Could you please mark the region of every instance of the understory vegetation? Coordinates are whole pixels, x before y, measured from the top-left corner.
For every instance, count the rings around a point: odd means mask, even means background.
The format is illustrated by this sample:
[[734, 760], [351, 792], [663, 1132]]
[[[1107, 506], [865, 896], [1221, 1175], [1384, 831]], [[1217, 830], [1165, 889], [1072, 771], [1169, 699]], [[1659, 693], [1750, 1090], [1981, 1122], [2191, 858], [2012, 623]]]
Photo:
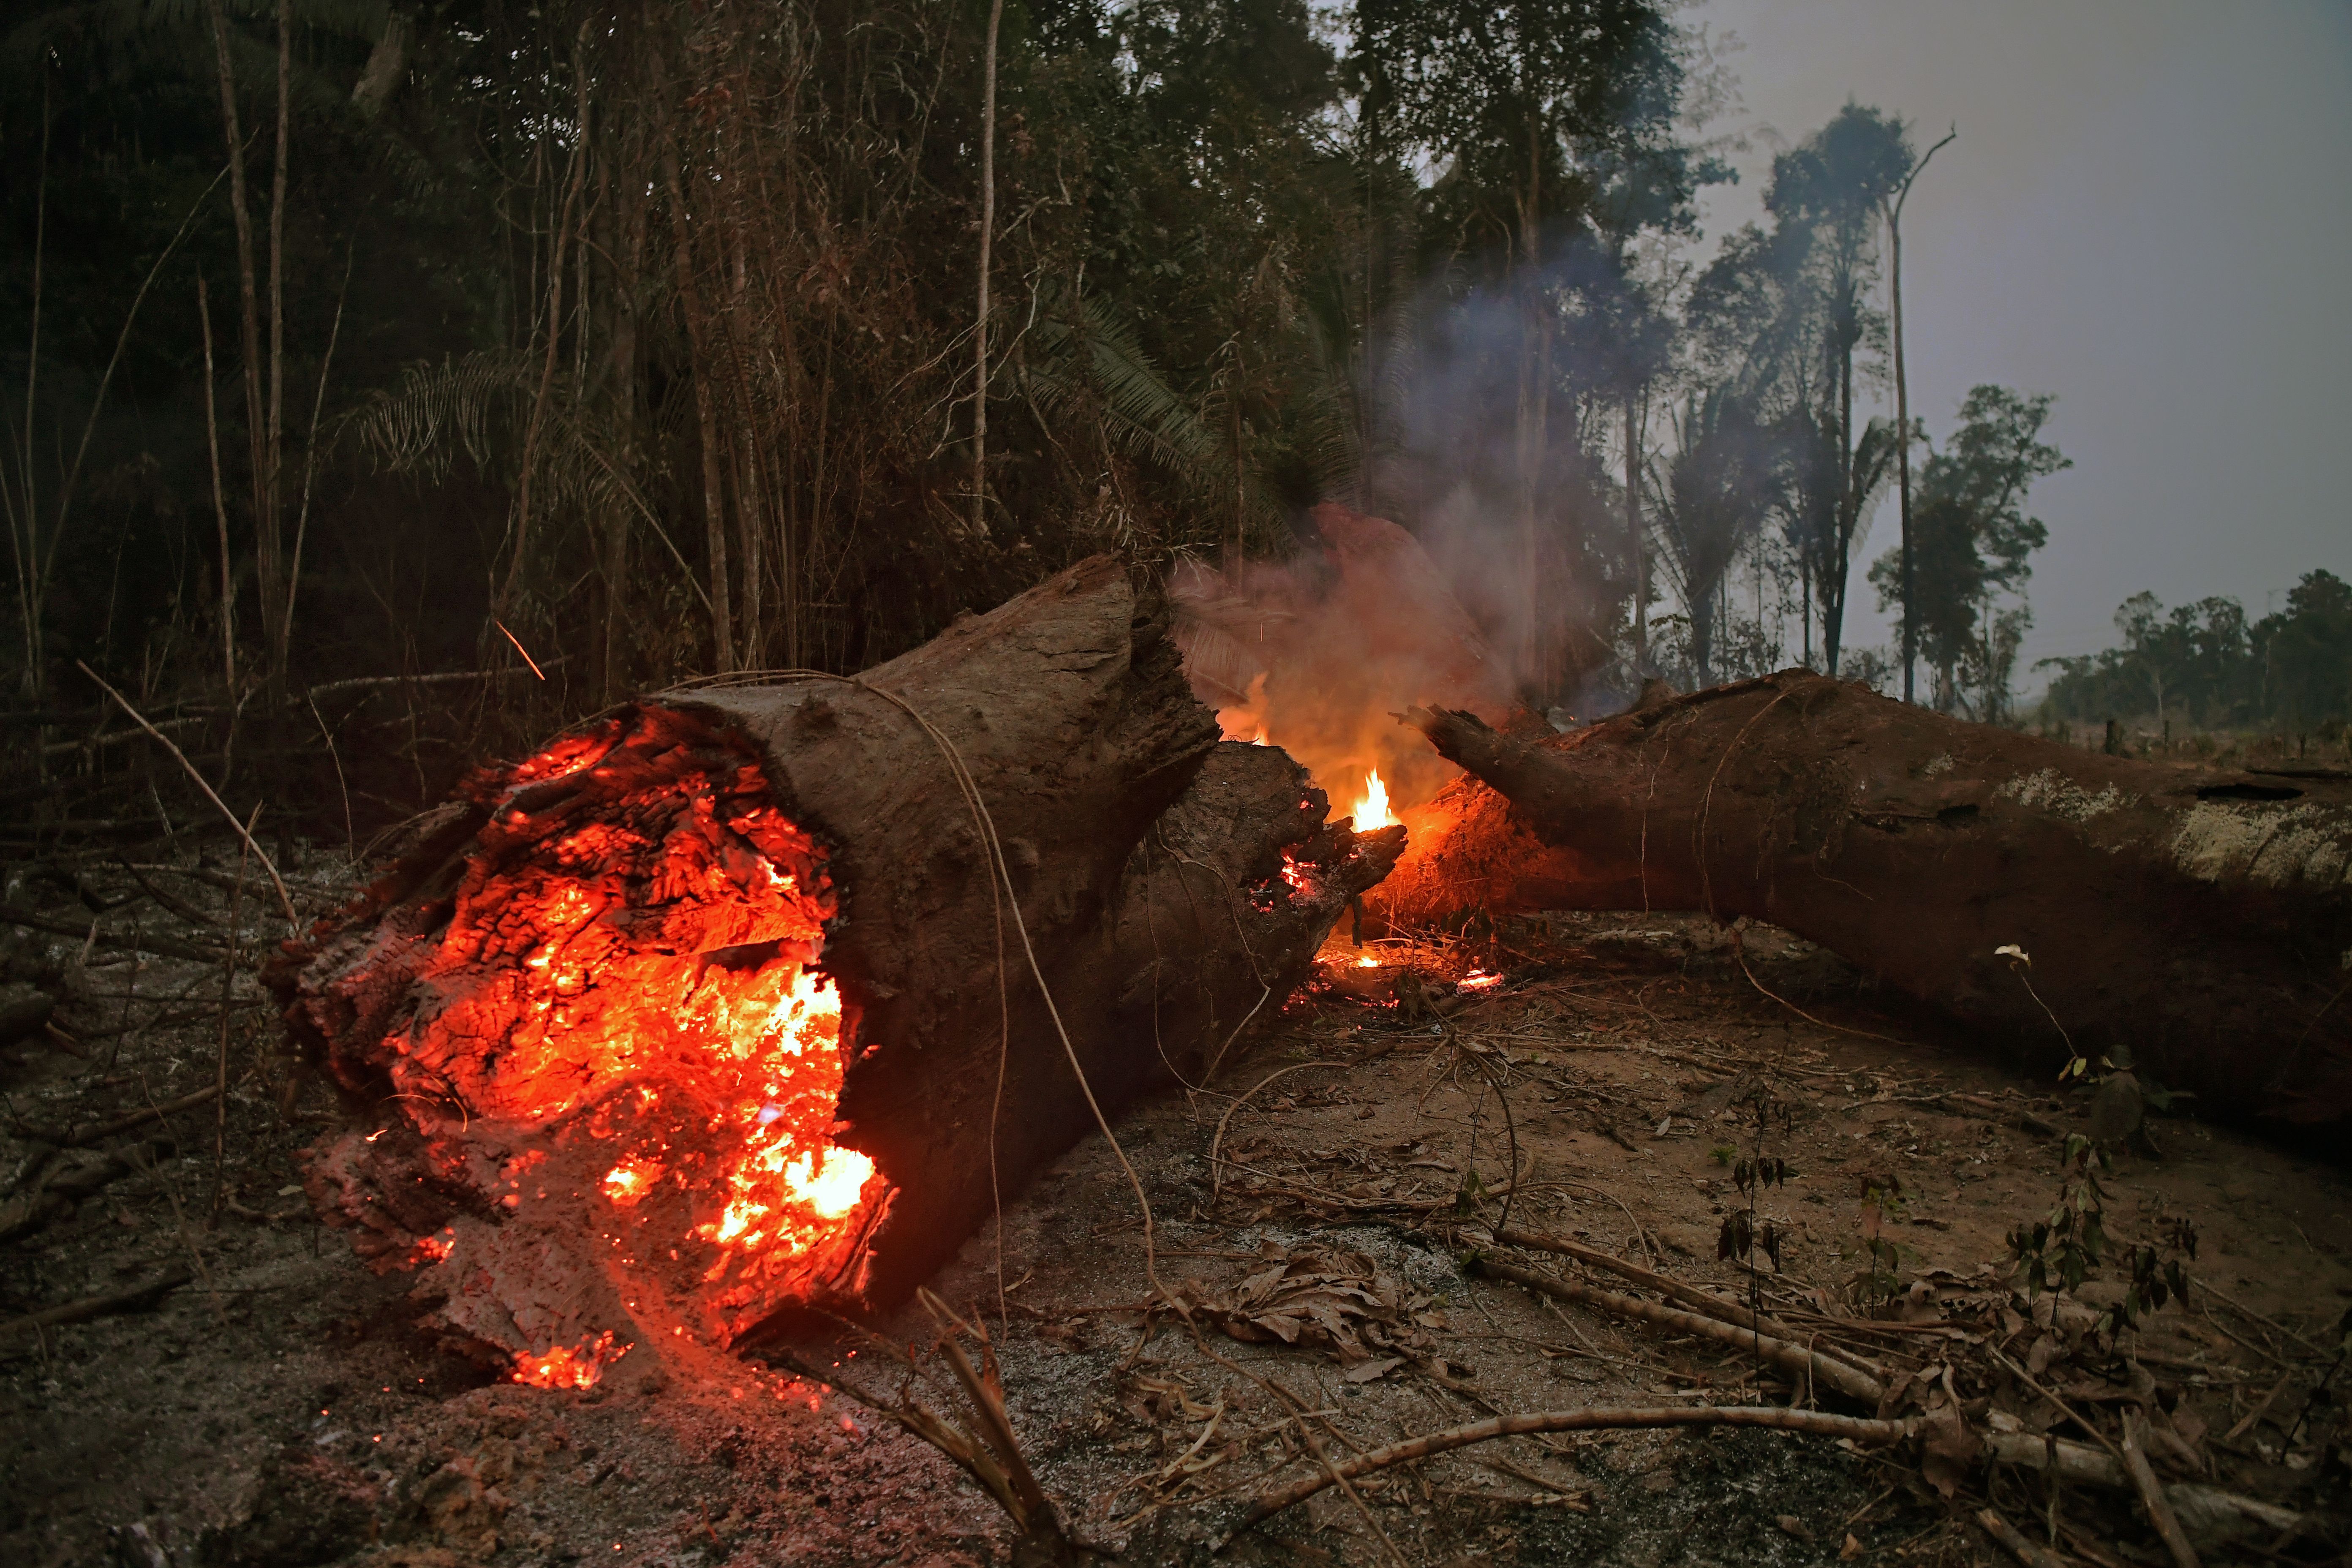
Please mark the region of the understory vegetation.
[[[866, 668], [1090, 552], [1122, 551], [1142, 569], [1294, 552], [1307, 508], [1334, 499], [1412, 528], [1536, 704], [1596, 712], [1654, 673], [1687, 687], [1802, 661], [1973, 717], [2009, 721], [2038, 522], [2028, 492], [2067, 462], [2049, 438], [2052, 395], [1979, 385], [1938, 446], [1906, 401], [1900, 345], [1899, 216], [1932, 152], [1897, 115], [1854, 103], [1773, 160], [1761, 219], [1699, 258], [1694, 198], [1729, 177], [1724, 41], [1656, 0], [1309, 5], [1304, 0], [725, 0], [696, 7], [490, 0], [33, 0], [0, 33], [0, 129], [9, 165], [0, 276], [0, 491], [12, 549], [4, 643], [9, 723], [37, 730], [28, 791], [63, 766], [110, 778], [89, 668], [224, 772], [255, 769], [320, 829], [400, 814], [436, 796], [474, 756], [678, 677], [766, 668]], [[1894, 647], [1848, 647], [1847, 606], [1865, 588], [1897, 615]], [[2123, 663], [2066, 672], [2067, 704], [2087, 680], [2141, 679]], [[2337, 673], [2276, 700], [2343, 706]]]

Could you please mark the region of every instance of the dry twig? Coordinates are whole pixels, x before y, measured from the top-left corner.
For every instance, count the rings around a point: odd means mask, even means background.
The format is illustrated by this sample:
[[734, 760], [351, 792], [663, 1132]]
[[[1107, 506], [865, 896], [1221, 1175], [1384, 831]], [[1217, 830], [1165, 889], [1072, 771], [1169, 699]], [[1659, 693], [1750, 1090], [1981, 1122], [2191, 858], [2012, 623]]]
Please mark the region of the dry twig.
[[2179, 1520], [2147, 1461], [2139, 1433], [2139, 1416], [2128, 1409], [2124, 1412], [2122, 1458], [2126, 1471], [2153, 1525], [2173, 1560], [2176, 1568], [2200, 1568], [2200, 1559], [2183, 1531]]
[[1988, 1507], [1978, 1511], [1976, 1520], [1988, 1534], [2008, 1550], [2027, 1568], [2066, 1568], [2066, 1560], [2056, 1552], [2028, 1539], [1994, 1509]]
[[1217, 1544], [1324, 1489], [1335, 1479], [1347, 1479], [1381, 1468], [1500, 1437], [1556, 1432], [1728, 1425], [1756, 1426], [1847, 1438], [1863, 1443], [1892, 1443], [1910, 1431], [1908, 1422], [1876, 1420], [1770, 1406], [1690, 1406], [1589, 1408], [1507, 1415], [1392, 1444], [1333, 1467], [1332, 1476], [1308, 1475], [1257, 1500]]
[[125, 713], [170, 752], [206, 796], [239, 832], [248, 850], [263, 866], [273, 882], [290, 930], [299, 931], [301, 926], [281, 877], [270, 858], [254, 842], [250, 835], [184, 752], [143, 717], [118, 690], [94, 673], [85, 662], [77, 660], [77, 667], [121, 707]]
[[[1702, 1289], [1576, 1242], [1513, 1227], [1496, 1231], [1496, 1240], [1503, 1244], [1553, 1252], [1615, 1273], [1627, 1279], [1655, 1290], [1698, 1311], [1750, 1331], [1794, 1342], [1801, 1339], [1798, 1331], [1769, 1316], [1757, 1314], [1742, 1304], [1717, 1297]], [[1842, 1346], [1829, 1346], [1837, 1356], [1883, 1382], [1885, 1369]]]
[[1875, 1409], [1885, 1396], [1882, 1383], [1858, 1368], [1789, 1342], [1708, 1317], [1664, 1306], [1567, 1279], [1552, 1278], [1481, 1256], [1475, 1266], [1479, 1272], [1541, 1293], [1717, 1341], [1738, 1350], [1755, 1353], [1791, 1373]]
[[34, 1331], [145, 1307], [163, 1295], [190, 1281], [193, 1276], [187, 1265], [174, 1263], [153, 1279], [123, 1290], [48, 1308], [0, 1323], [0, 1341], [4, 1341], [21, 1331]]

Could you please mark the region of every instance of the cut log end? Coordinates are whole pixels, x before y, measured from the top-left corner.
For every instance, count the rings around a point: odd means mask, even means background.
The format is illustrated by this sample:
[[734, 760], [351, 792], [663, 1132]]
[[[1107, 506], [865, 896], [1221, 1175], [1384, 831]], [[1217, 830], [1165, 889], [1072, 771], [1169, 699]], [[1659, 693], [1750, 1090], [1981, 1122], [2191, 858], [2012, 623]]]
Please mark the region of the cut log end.
[[1094, 1125], [1072, 1057], [1107, 1111], [1161, 1083], [1210, 1071], [1244, 1026], [1276, 1011], [1341, 913], [1394, 862], [1403, 834], [1353, 835], [1292, 761], [1274, 749], [1221, 743], [1123, 574], [1083, 568], [859, 682], [803, 680], [647, 700], [508, 769], [485, 771], [341, 923], [276, 971], [295, 1028], [367, 1118], [312, 1152], [308, 1190], [377, 1268], [416, 1268], [442, 1296], [436, 1316], [523, 1382], [586, 1386], [635, 1345], [729, 1345], [801, 1308], [859, 1311], [903, 1298], [1005, 1195]]

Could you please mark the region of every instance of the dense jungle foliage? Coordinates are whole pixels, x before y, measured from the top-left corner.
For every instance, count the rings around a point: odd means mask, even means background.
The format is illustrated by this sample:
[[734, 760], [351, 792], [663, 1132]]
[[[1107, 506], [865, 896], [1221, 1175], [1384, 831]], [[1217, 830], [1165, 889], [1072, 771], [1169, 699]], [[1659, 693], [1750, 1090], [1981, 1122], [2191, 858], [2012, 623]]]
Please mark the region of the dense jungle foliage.
[[[320, 733], [401, 769], [356, 768], [364, 815], [431, 798], [467, 754], [680, 676], [767, 668], [862, 668], [1086, 553], [1115, 548], [1144, 564], [1289, 554], [1309, 504], [1339, 499], [1420, 532], [1536, 701], [1586, 710], [1657, 671], [1686, 685], [1805, 658], [1989, 719], [2008, 718], [2033, 549], [2029, 486], [2065, 462], [2044, 437], [2051, 398], [1979, 386], [1940, 452], [1911, 416], [1866, 416], [1901, 374], [1888, 243], [1924, 155], [1900, 118], [1855, 104], [1774, 162], [1763, 221], [1697, 260], [1693, 198], [1728, 173], [1713, 129], [1734, 89], [1706, 29], [1653, 0], [1365, 0], [1329, 9], [1294, 0], [704, 0], [692, 5], [486, 0], [27, 0], [0, 36], [8, 247], [0, 263], [0, 487], [12, 543], [7, 703], [18, 729], [97, 711], [89, 670], [238, 754], [282, 760]], [[1911, 652], [1844, 647], [1849, 577], [1886, 496], [1910, 513], [1901, 548], [1864, 574], [1902, 618]]]

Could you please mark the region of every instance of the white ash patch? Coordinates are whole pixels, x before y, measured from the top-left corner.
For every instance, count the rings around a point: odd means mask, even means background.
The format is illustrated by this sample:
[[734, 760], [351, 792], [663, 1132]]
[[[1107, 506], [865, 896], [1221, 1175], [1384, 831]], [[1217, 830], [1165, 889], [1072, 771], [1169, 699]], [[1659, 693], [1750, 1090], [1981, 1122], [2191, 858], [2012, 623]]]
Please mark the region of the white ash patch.
[[2012, 778], [1996, 788], [1996, 798], [2011, 799], [2028, 808], [2045, 811], [2078, 824], [2085, 824], [2102, 815], [2137, 804], [2138, 796], [2123, 793], [2111, 784], [2094, 795], [2053, 767]]
[[2235, 876], [2274, 887], [2304, 882], [2326, 885], [2351, 880], [2344, 826], [2337, 814], [2310, 804], [2289, 805], [2238, 801], [2200, 801], [2184, 815], [2169, 846], [2174, 863], [2189, 876], [2210, 882]]
[[1923, 777], [1933, 778], [1952, 771], [1957, 765], [1955, 758], [1948, 752], [1942, 752], [1930, 759], [1921, 770]]

